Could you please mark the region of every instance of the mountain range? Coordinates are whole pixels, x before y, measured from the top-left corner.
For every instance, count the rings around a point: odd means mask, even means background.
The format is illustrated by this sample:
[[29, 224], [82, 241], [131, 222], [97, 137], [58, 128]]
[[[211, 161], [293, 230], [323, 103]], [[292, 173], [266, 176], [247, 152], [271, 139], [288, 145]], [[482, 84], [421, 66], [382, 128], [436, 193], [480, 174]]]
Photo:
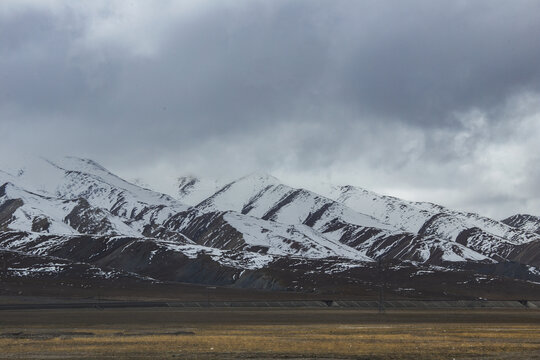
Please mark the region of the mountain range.
[[95, 282], [175, 282], [275, 290], [334, 292], [377, 287], [384, 272], [384, 281], [392, 291], [416, 296], [429, 294], [468, 297], [481, 293], [536, 292], [540, 286], [540, 216], [516, 215], [500, 221], [472, 213], [454, 210], [427, 202], [414, 202], [380, 194], [354, 186], [328, 185], [317, 193], [307, 189], [290, 187], [268, 174], [254, 173], [227, 183], [190, 176], [179, 177], [176, 193], [168, 195], [153, 191], [120, 178], [92, 160], [70, 157], [52, 160], [37, 158], [11, 171], [0, 170], [0, 253], [3, 277], [15, 279], [71, 279], [81, 286]]

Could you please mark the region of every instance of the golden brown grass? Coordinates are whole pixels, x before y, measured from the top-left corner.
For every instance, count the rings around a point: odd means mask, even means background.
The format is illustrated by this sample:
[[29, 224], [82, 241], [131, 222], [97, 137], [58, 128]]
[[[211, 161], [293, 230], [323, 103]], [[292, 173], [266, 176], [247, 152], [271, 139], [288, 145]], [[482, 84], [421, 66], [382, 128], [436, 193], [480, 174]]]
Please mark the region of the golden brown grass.
[[499, 326], [490, 325], [466, 324], [437, 326], [433, 324], [397, 324], [393, 325], [342, 326], [338, 325], [295, 325], [210, 326], [190, 329], [194, 334], [171, 335], [164, 332], [173, 332], [180, 329], [160, 329], [161, 333], [155, 335], [139, 334], [135, 331], [123, 332], [119, 329], [69, 329], [73, 331], [88, 331], [95, 335], [76, 335], [62, 336], [60, 330], [57, 337], [40, 340], [39, 335], [44, 333], [45, 329], [33, 329], [27, 332], [37, 337], [28, 339], [6, 338], [0, 339], [1, 356], [7, 358], [62, 357], [76, 358], [135, 357], [171, 358], [175, 356], [194, 357], [198, 354], [205, 357], [234, 357], [253, 356], [280, 357], [288, 356], [355, 357], [394, 359], [444, 359], [512, 355], [523, 358], [531, 358], [540, 356], [540, 326], [506, 324]]
[[[524, 322], [497, 322], [496, 318], [488, 323], [470, 322], [433, 321], [425, 322], [392, 322], [391, 314], [381, 323], [365, 322], [354, 320], [337, 323], [259, 324], [193, 322], [178, 326], [142, 323], [118, 326], [91, 324], [84, 326], [59, 327], [42, 324], [29, 324], [24, 327], [0, 326], [0, 358], [78, 358], [90, 359], [113, 358], [196, 358], [201, 359], [272, 358], [303, 358], [307, 357], [371, 359], [468, 359], [472, 358], [527, 359], [540, 359], [540, 323], [527, 320], [528, 313], [523, 312]], [[479, 314], [469, 313], [476, 318]], [[418, 312], [415, 317], [422, 316]], [[496, 313], [489, 313], [496, 317]]]

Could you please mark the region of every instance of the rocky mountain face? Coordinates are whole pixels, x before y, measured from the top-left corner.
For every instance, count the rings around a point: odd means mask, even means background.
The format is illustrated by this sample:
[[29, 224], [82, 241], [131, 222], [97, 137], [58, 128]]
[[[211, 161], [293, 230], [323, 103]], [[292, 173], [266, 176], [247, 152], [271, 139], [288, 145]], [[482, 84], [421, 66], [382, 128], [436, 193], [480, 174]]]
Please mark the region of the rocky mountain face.
[[57, 160], [38, 159], [15, 171], [0, 171], [0, 252], [3, 276], [20, 277], [95, 277], [106, 280], [130, 279], [136, 281], [170, 281], [254, 288], [308, 290], [349, 286], [374, 286], [381, 262], [387, 270], [414, 288], [415, 281], [430, 273], [432, 279], [454, 277], [473, 284], [478, 279], [533, 285], [540, 279], [540, 239], [538, 218], [520, 215], [499, 222], [476, 214], [460, 212], [429, 203], [412, 202], [377, 194], [354, 186], [331, 186], [321, 193], [289, 187], [270, 175], [255, 173], [225, 184], [189, 176], [179, 178], [177, 198], [149, 190], [123, 180], [91, 160], [70, 157]]
[[523, 214], [518, 214], [507, 218], [501, 221], [501, 222], [514, 228], [520, 229], [528, 232], [532, 232], [540, 234], [540, 217], [531, 215]]

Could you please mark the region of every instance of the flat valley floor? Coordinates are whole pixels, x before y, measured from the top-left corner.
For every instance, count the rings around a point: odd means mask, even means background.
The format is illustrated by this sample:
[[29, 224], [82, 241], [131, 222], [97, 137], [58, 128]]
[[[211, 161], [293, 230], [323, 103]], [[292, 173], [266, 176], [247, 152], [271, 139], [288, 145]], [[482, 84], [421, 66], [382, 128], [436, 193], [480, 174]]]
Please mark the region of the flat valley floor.
[[502, 310], [487, 309], [475, 310], [395, 310], [380, 314], [373, 310], [336, 309], [331, 308], [311, 309], [194, 308], [190, 309], [168, 308], [131, 308], [127, 309], [103, 309], [7, 310], [0, 311], [0, 358], [5, 359], [248, 359], [476, 359], [540, 359], [540, 310], [532, 309]]

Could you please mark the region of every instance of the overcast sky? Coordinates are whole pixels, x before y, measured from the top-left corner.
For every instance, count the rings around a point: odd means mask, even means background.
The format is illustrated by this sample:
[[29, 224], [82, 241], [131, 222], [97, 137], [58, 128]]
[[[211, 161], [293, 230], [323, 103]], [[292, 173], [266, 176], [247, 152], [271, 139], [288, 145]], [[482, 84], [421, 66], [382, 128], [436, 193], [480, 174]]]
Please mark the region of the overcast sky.
[[224, 1], [110, 1], [0, 0], [0, 152], [4, 162], [17, 162], [21, 152], [48, 156], [73, 155], [91, 158], [128, 179], [138, 178], [162, 190], [169, 190], [177, 176], [189, 174], [229, 179], [254, 171], [268, 171], [291, 185], [308, 185], [322, 181], [355, 185], [409, 199], [435, 202], [500, 218], [516, 213], [540, 213], [540, 1], [501, 0], [441, 1], [242, 0]]

